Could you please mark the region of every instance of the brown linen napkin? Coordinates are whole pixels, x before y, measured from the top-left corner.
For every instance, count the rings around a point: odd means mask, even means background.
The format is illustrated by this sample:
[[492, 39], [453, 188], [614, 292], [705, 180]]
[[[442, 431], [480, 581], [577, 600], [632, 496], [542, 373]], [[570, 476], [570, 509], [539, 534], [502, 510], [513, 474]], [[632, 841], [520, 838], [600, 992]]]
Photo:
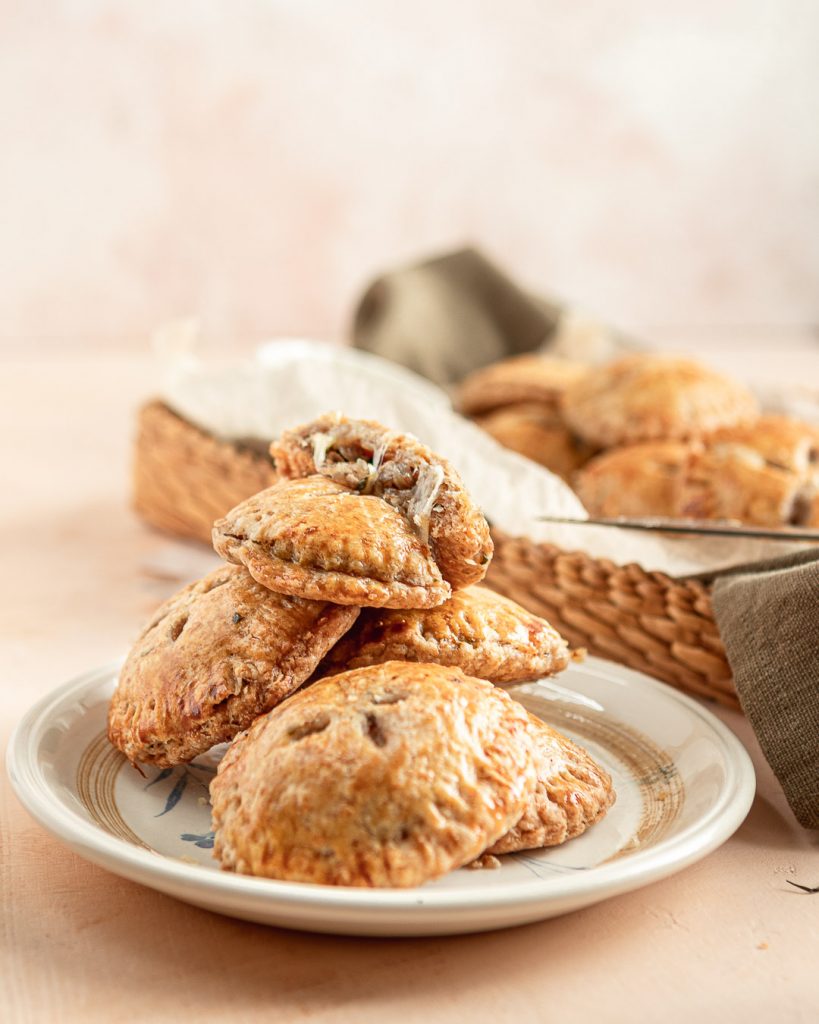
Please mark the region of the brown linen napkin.
[[555, 333], [562, 311], [559, 305], [527, 294], [476, 249], [466, 248], [379, 276], [366, 290], [355, 312], [352, 333], [354, 346], [399, 363], [443, 386], [461, 379], [471, 371], [505, 357], [538, 349]]
[[537, 350], [553, 350], [561, 356], [595, 363], [625, 349], [643, 349], [641, 343], [562, 303], [527, 293], [475, 248], [465, 248], [380, 275], [367, 288], [356, 309], [351, 330], [353, 346], [398, 363], [443, 386], [459, 381], [472, 371], [503, 358]]
[[695, 577], [713, 584], [712, 602], [717, 623], [743, 709], [798, 821], [806, 828], [819, 829], [819, 550], [808, 550], [766, 562], [732, 567], [714, 574]]

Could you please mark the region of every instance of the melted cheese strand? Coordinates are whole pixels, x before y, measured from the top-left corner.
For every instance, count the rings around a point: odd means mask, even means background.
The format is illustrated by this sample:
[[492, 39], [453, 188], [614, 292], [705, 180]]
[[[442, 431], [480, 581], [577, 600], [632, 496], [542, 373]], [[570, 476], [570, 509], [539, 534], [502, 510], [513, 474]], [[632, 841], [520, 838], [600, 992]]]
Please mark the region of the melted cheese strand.
[[407, 516], [413, 524], [419, 528], [419, 536], [424, 544], [428, 544], [430, 516], [434, 504], [444, 479], [444, 469], [438, 465], [424, 465], [419, 472], [413, 496], [407, 508]]

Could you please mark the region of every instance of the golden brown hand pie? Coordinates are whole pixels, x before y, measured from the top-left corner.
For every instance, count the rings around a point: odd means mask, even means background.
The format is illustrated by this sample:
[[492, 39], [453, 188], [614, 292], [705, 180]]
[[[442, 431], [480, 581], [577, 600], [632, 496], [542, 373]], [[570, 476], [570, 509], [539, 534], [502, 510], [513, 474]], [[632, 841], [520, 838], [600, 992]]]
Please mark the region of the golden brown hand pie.
[[785, 416], [765, 415], [749, 425], [716, 431], [707, 441], [707, 450], [689, 459], [681, 483], [681, 514], [694, 517], [732, 519], [759, 526], [799, 525], [812, 527], [819, 526], [819, 427]]
[[285, 478], [304, 477], [317, 472], [363, 497], [375, 495], [405, 515], [423, 544], [428, 545], [444, 579], [456, 590], [479, 581], [485, 576], [492, 553], [492, 543], [485, 518], [467, 493], [460, 478], [448, 461], [437, 455], [411, 435], [391, 431], [374, 421], [351, 420], [337, 414], [327, 414], [304, 426], [285, 432], [270, 446], [278, 474]]
[[242, 567], [224, 566], [184, 589], [162, 605], [136, 642], [124, 665], [108, 713], [109, 740], [131, 760], [166, 767], [187, 762], [217, 743], [229, 740], [261, 714], [289, 695], [309, 677], [324, 654], [355, 621], [359, 610], [282, 596], [258, 585]]
[[526, 402], [503, 407], [476, 417], [475, 422], [500, 444], [544, 466], [566, 480], [593, 455], [593, 449], [578, 438], [568, 429], [555, 407], [531, 402]]
[[723, 427], [731, 426], [752, 420], [757, 412], [757, 405], [752, 395], [741, 385], [695, 362], [663, 356], [642, 354], [627, 356], [589, 373], [567, 389], [563, 399], [563, 412], [569, 427], [590, 444], [605, 447], [659, 439], [685, 439], [701, 437]]
[[716, 431], [708, 440], [709, 445], [737, 445], [754, 450], [774, 468], [779, 468], [807, 474], [819, 469], [819, 426], [787, 416], [767, 414], [748, 424]]
[[444, 601], [451, 593], [429, 551], [400, 512], [374, 495], [359, 495], [342, 484], [318, 475], [296, 480], [286, 480], [242, 502], [214, 525], [213, 546], [228, 561], [244, 564], [255, 579], [273, 591], [344, 605], [388, 607], [431, 607]]
[[481, 586], [474, 586], [457, 592], [441, 606], [427, 610], [365, 609], [354, 628], [333, 647], [317, 670], [319, 676], [394, 660], [433, 663], [457, 667], [467, 674], [495, 682], [516, 682], [556, 673], [565, 668], [569, 660], [568, 644], [546, 621], [530, 613], [514, 602]]
[[733, 520], [759, 526], [819, 525], [819, 469], [815, 454], [819, 431], [807, 424], [777, 416], [765, 416], [749, 426], [719, 430], [703, 442], [653, 442], [616, 448], [595, 457], [575, 476], [575, 490], [591, 515], [614, 516], [659, 516]]
[[526, 354], [497, 362], [471, 373], [460, 385], [456, 398], [456, 407], [465, 415], [476, 416], [508, 405], [525, 402], [535, 402], [547, 406], [556, 407], [560, 397], [568, 387], [582, 379], [588, 371], [586, 364], [535, 354]]
[[512, 829], [486, 851], [491, 854], [503, 854], [524, 850], [558, 845], [579, 835], [603, 816], [616, 799], [610, 775], [593, 760], [586, 751], [533, 715], [529, 715], [529, 724], [534, 744], [537, 781], [536, 788], [522, 817]]
[[535, 789], [533, 753], [526, 712], [500, 689], [447, 667], [392, 662], [322, 679], [261, 718], [230, 746], [210, 787], [215, 835], [214, 854], [225, 869], [278, 879], [349, 886], [416, 886], [473, 860], [520, 819]]
[[681, 515], [681, 503], [680, 490], [683, 473], [697, 444], [674, 441], [657, 441], [611, 449], [595, 457], [575, 475], [575, 490], [590, 515], [607, 517], [626, 516], [662, 516], [675, 517]]
[[687, 517], [734, 520], [752, 525], [774, 527], [786, 525], [819, 526], [819, 472], [797, 473], [766, 461], [758, 452], [742, 445], [719, 443], [690, 458], [681, 481], [680, 506], [682, 515]]

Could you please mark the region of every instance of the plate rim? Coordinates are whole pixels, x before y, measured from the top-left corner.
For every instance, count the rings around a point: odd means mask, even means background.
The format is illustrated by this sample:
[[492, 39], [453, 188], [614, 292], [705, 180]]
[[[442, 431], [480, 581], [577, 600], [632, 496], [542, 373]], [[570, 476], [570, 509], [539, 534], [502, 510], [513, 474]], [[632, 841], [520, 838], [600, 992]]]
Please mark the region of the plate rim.
[[756, 791], [755, 773], [749, 754], [737, 736], [710, 711], [690, 697], [657, 680], [612, 661], [590, 656], [583, 665], [605, 675], [614, 671], [623, 678], [609, 680], [614, 684], [629, 683], [679, 705], [707, 725], [721, 745], [727, 778], [718, 799], [705, 814], [678, 833], [644, 850], [579, 873], [517, 882], [513, 892], [488, 886], [485, 891], [413, 888], [403, 889], [330, 886], [262, 878], [213, 870], [134, 846], [71, 810], [51, 789], [36, 755], [36, 745], [50, 711], [74, 694], [76, 698], [116, 674], [124, 657], [86, 671], [45, 694], [26, 711], [12, 732], [6, 751], [6, 769], [14, 791], [21, 804], [44, 829], [82, 855], [116, 874], [147, 884], [146, 878], [182, 888], [235, 899], [253, 899], [260, 907], [355, 912], [376, 915], [399, 911], [433, 912], [485, 912], [568, 900], [577, 895], [603, 898], [664, 878], [703, 858], [727, 840], [745, 820]]

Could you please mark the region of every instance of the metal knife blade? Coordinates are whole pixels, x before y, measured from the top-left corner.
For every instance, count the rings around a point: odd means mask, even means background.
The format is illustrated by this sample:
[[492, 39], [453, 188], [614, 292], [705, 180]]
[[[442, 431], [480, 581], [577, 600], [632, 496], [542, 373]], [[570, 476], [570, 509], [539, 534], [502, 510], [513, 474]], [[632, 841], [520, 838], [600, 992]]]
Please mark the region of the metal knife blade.
[[667, 519], [659, 517], [632, 518], [628, 517], [606, 517], [590, 518], [581, 520], [568, 517], [550, 516], [538, 516], [538, 521], [581, 526], [607, 526], [623, 529], [682, 534], [713, 536], [738, 537], [786, 542], [819, 542], [819, 529], [810, 529], [788, 526], [775, 529], [749, 526], [718, 520], [711, 521], [676, 519]]

